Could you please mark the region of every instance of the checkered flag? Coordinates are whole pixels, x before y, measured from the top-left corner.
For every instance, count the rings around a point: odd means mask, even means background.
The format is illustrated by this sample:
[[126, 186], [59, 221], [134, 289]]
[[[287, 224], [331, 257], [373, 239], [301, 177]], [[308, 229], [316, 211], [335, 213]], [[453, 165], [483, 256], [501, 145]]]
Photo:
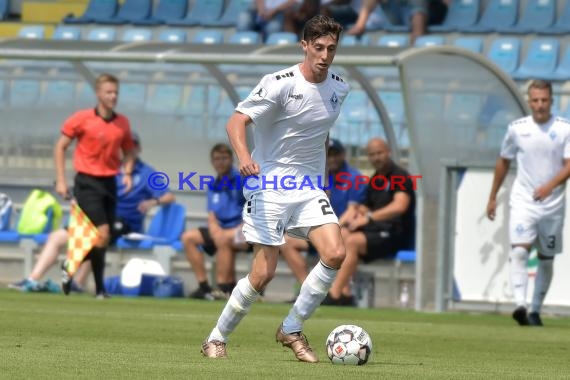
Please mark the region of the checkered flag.
[[74, 275], [83, 260], [93, 247], [99, 235], [97, 229], [88, 217], [75, 201], [71, 203], [71, 211], [68, 229], [68, 245], [67, 258], [63, 270], [71, 277]]

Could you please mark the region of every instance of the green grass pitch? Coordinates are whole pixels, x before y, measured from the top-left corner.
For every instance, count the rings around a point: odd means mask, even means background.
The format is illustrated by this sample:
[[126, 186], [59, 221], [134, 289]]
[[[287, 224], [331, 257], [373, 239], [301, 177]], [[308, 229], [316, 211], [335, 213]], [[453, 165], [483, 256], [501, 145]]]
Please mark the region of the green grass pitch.
[[[201, 342], [214, 325], [224, 303], [178, 299], [128, 298], [117, 297], [99, 302], [90, 296], [46, 294], [31, 294], [2, 290], [0, 294], [0, 379], [74, 379], [83, 378], [106, 379], [348, 379], [566, 379], [570, 378], [570, 318], [544, 318], [545, 328], [521, 328], [507, 315], [450, 313], [440, 314], [396, 310], [320, 307], [305, 325], [305, 333], [322, 362], [315, 364], [297, 362], [290, 351], [275, 342], [275, 331], [290, 306], [283, 304], [256, 303], [231, 337], [228, 347], [229, 360], [204, 359], [199, 352]], [[375, 345], [369, 363], [360, 367], [331, 365], [326, 356], [324, 342], [329, 332], [338, 325], [348, 323], [362, 325], [370, 334]]]

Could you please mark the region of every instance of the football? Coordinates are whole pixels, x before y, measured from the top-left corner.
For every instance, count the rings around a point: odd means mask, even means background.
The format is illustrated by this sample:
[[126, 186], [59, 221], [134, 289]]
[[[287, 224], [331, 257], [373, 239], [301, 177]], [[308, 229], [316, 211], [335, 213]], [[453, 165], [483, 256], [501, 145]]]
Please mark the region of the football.
[[363, 365], [367, 363], [370, 357], [372, 350], [372, 341], [368, 333], [362, 327], [354, 325], [340, 325], [331, 331], [327, 339], [326, 344], [327, 355], [333, 364], [352, 365]]

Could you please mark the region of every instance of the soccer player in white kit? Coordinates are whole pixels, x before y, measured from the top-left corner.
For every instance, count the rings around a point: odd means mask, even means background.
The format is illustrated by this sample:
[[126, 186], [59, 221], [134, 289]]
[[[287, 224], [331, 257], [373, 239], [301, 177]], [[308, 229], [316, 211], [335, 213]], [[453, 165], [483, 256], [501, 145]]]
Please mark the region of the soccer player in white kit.
[[[510, 161], [516, 157], [517, 161], [517, 175], [511, 191], [509, 231], [511, 247], [509, 258], [511, 284], [516, 305], [512, 316], [521, 325], [542, 326], [540, 311], [552, 279], [554, 255], [562, 252], [562, 233], [565, 209], [565, 183], [570, 174], [570, 121], [551, 114], [552, 96], [551, 83], [535, 79], [528, 88], [528, 102], [533, 115], [516, 120], [510, 124], [502, 144], [500, 156], [497, 161], [487, 211], [489, 219], [494, 220], [496, 208], [496, 196], [509, 169]], [[528, 278], [526, 266], [532, 245], [537, 247], [539, 261], [530, 311], [527, 316], [526, 293]]]
[[[284, 242], [284, 233], [310, 240], [320, 254], [320, 261], [312, 270], [302, 285], [299, 296], [287, 316], [277, 330], [276, 340], [292, 350], [299, 361], [314, 363], [319, 361], [302, 332], [303, 322], [309, 318], [325, 297], [345, 257], [345, 250], [336, 216], [325, 193], [321, 188], [326, 171], [326, 154], [329, 130], [339, 115], [340, 108], [350, 88], [340, 77], [328, 70], [336, 53], [342, 27], [331, 18], [319, 14], [305, 23], [301, 44], [305, 57], [301, 63], [264, 77], [246, 99], [238, 104], [226, 127], [229, 138], [238, 158], [240, 173], [244, 176], [259, 176], [261, 180], [248, 182], [244, 188], [245, 199], [243, 231], [247, 241], [253, 244], [254, 254], [251, 270], [247, 276], [239, 280], [219, 318], [216, 325], [202, 345], [201, 352], [209, 358], [225, 358], [228, 337], [234, 330], [275, 274], [280, 247]], [[254, 123], [254, 138], [255, 148], [250, 155], [246, 140], [246, 128], [250, 123]], [[299, 186], [308, 179], [315, 186]]]

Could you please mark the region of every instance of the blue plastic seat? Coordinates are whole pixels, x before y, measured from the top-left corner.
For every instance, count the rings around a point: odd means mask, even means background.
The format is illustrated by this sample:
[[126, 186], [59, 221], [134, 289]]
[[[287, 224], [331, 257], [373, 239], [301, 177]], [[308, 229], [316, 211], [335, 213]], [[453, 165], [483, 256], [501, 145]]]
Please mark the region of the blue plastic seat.
[[179, 239], [185, 228], [185, 223], [186, 211], [184, 206], [180, 204], [174, 203], [161, 206], [157, 212], [153, 217], [145, 233], [149, 237], [141, 240], [134, 240], [124, 237], [120, 237], [116, 243], [117, 248], [124, 249], [151, 249], [156, 245], [170, 245]]
[[220, 18], [215, 19], [211, 18], [202, 20], [200, 25], [207, 26], [230, 27], [235, 27], [237, 24], [238, 18], [241, 12], [246, 10], [253, 6], [254, 0], [229, 0], [229, 2], [226, 6]]
[[377, 42], [377, 46], [392, 47], [399, 47], [397, 48], [406, 47], [409, 45], [409, 36], [401, 34], [387, 34], [380, 37]]
[[547, 39], [534, 39], [531, 43], [526, 56], [517, 70], [512, 75], [513, 78], [517, 80], [538, 79], [546, 79], [551, 78], [557, 66], [560, 47], [559, 39], [549, 38]]
[[111, 41], [115, 40], [116, 36], [116, 29], [107, 27], [103, 27], [101, 28], [95, 28], [89, 31], [86, 37], [87, 40], [94, 41]]
[[477, 53], [482, 53], [483, 49], [483, 42], [482, 38], [476, 37], [459, 37], [453, 42], [454, 46], [462, 48]]
[[41, 93], [41, 84], [39, 80], [27, 79], [16, 79], [11, 82], [9, 97], [9, 106], [13, 108], [24, 108], [33, 107], [37, 105], [39, 101]]
[[4, 20], [8, 17], [10, 8], [9, 0], [0, 0], [0, 20]]
[[228, 42], [232, 44], [243, 44], [247, 45], [254, 44], [261, 44], [262, 40], [261, 36], [258, 32], [252, 31], [237, 31], [231, 35]]
[[274, 32], [269, 35], [265, 43], [268, 45], [279, 45], [294, 44], [298, 43], [298, 37], [295, 33], [289, 32]]
[[188, 9], [188, 0], [160, 0], [152, 16], [148, 19], [136, 20], [132, 24], [139, 25], [153, 25], [166, 24], [170, 25], [182, 19], [186, 16]]
[[417, 47], [440, 46], [445, 44], [445, 39], [443, 36], [433, 35], [422, 35], [424, 36], [419, 36], [415, 41], [414, 46]]
[[40, 105], [47, 108], [58, 107], [73, 107], [76, 96], [76, 82], [65, 80], [51, 80], [46, 83], [45, 90], [40, 101]]
[[470, 27], [462, 27], [459, 31], [463, 33], [489, 33], [494, 31], [498, 26], [511, 27], [515, 24], [518, 18], [519, 0], [490, 0], [484, 10], [479, 22]]
[[528, 0], [526, 7], [522, 15], [514, 26], [506, 26], [501, 23], [498, 27], [494, 28], [496, 32], [503, 33], [526, 34], [539, 31], [551, 27], [555, 21], [556, 7], [556, 0]]
[[79, 40], [81, 37], [81, 29], [75, 26], [71, 26], [59, 25], [55, 30], [52, 36], [52, 39], [57, 40]]
[[175, 114], [180, 109], [182, 101], [183, 91], [183, 86], [179, 84], [168, 84], [162, 83], [154, 85], [150, 94], [146, 105], [146, 109], [151, 112], [170, 115]]
[[559, 63], [556, 68], [552, 74], [548, 79], [558, 81], [565, 81], [570, 80], [570, 46], [568, 46], [565, 51]]
[[550, 27], [536, 30], [536, 33], [541, 34], [550, 34], [555, 35], [562, 34], [566, 34], [570, 33], [570, 1], [565, 1], [564, 7], [562, 11], [559, 15], [555, 23]]
[[428, 30], [431, 32], [445, 32], [460, 31], [464, 28], [469, 28], [476, 24], [479, 17], [480, 0], [453, 0], [450, 5], [445, 18], [441, 25], [436, 25], [428, 26]]
[[358, 36], [344, 34], [341, 39], [340, 45], [343, 46], [366, 46], [370, 45], [370, 36], [366, 34]]
[[122, 82], [120, 86], [120, 98], [119, 109], [125, 109], [135, 111], [139, 111], [143, 109], [146, 102], [146, 97], [147, 87], [144, 83], [128, 82]]
[[219, 30], [208, 30], [204, 29], [198, 31], [192, 38], [192, 43], [209, 44], [219, 44], [223, 43], [223, 32]]
[[45, 30], [44, 26], [38, 25], [31, 25], [27, 26], [24, 26], [20, 29], [18, 33], [18, 37], [22, 38], [33, 39], [43, 39], [45, 36]]
[[99, 19], [97, 22], [101, 24], [112, 24], [117, 25], [131, 23], [149, 19], [152, 11], [153, 0], [126, 0], [114, 17], [110, 17], [105, 19]]
[[517, 38], [510, 38], [507, 37], [503, 38], [498, 38], [493, 41], [487, 55], [489, 59], [503, 70], [509, 77], [518, 68], [520, 57], [521, 41]]
[[83, 15], [79, 17], [69, 16], [65, 17], [62, 21], [66, 24], [81, 24], [96, 23], [100, 20], [110, 19], [114, 17], [117, 11], [118, 7], [118, 0], [90, 0], [90, 1]]
[[150, 41], [152, 38], [152, 33], [150, 29], [142, 29], [138, 28], [136, 29], [126, 29], [121, 39], [122, 41], [127, 42], [133, 42]]
[[169, 25], [180, 26], [193, 26], [204, 25], [210, 21], [215, 21], [221, 17], [224, 5], [224, 0], [201, 0], [194, 3], [194, 7], [190, 8], [185, 18], [169, 22]]
[[160, 32], [159, 37], [158, 36], [159, 41], [174, 43], [183, 43], [187, 41], [187, 33], [185, 30], [177, 29], [172, 29], [168, 28], [170, 29], [163, 30]]

